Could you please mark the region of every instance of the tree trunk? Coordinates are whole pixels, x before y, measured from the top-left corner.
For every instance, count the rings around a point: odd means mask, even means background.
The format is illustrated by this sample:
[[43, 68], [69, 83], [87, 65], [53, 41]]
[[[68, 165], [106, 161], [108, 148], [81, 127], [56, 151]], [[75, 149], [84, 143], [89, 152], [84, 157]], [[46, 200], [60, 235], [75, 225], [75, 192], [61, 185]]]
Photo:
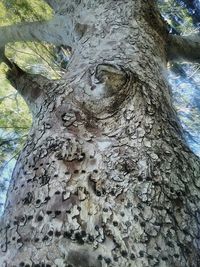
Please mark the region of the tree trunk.
[[92, 267], [121, 266], [147, 267], [151, 266], [170, 267], [200, 267], [200, 215], [199, 211], [200, 161], [187, 147], [182, 136], [182, 131], [171, 103], [169, 87], [164, 78], [166, 34], [152, 3], [138, 0], [116, 1], [75, 1], [66, 12], [73, 12], [74, 20], [79, 21], [76, 25], [81, 37], [75, 40], [73, 54], [63, 81], [49, 81], [39, 76], [35, 78], [17, 70], [10, 73], [14, 82], [20, 89], [33, 113], [33, 125], [27, 142], [19, 158], [13, 174], [7, 198], [6, 208], [1, 223], [1, 242], [0, 265], [5, 267], [24, 266]]

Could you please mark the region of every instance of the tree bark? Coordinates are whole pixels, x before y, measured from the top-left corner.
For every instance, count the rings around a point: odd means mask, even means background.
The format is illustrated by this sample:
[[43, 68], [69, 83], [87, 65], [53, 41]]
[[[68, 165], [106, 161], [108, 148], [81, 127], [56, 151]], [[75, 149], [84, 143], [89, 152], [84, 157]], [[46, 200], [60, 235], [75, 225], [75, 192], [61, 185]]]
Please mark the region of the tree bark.
[[[74, 21], [78, 18], [77, 30], [81, 33], [79, 38], [75, 40], [73, 54], [64, 78], [60, 81], [37, 80], [34, 84], [31, 79], [13, 77], [16, 84], [27, 86], [27, 90], [23, 90], [25, 98], [31, 92], [39, 92], [30, 98], [28, 103], [34, 103], [33, 114], [33, 125], [26, 144], [19, 158], [13, 174], [7, 198], [6, 208], [1, 221], [1, 244], [0, 265], [8, 267], [21, 266], [116, 267], [145, 267], [149, 266], [170, 267], [198, 267], [200, 263], [199, 207], [200, 169], [200, 161], [186, 146], [176, 114], [171, 103], [170, 90], [163, 74], [166, 60], [166, 45], [167, 37], [163, 27], [157, 27], [153, 22], [160, 21], [158, 15], [149, 16], [149, 3], [145, 1], [83, 1], [74, 1], [68, 12], [73, 12]], [[82, 25], [88, 25], [86, 31]]]

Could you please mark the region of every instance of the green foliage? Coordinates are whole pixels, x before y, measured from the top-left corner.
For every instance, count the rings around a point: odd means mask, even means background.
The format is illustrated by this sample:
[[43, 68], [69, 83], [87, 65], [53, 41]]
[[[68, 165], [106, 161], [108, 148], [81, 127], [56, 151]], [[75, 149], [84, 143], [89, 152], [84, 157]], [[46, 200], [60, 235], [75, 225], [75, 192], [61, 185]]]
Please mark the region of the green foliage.
[[32, 42], [15, 42], [17, 43], [10, 44], [6, 46], [6, 56], [11, 60], [15, 62], [20, 68], [29, 73], [35, 74], [39, 73], [44, 76], [52, 79], [56, 79], [60, 77], [61, 73], [60, 65], [55, 61], [54, 46], [49, 44], [40, 43]]
[[[60, 74], [60, 66], [56, 63], [55, 59], [54, 50], [54, 46], [44, 43], [43, 44], [34, 42], [20, 42], [16, 43], [11, 43], [6, 46], [6, 56], [13, 61], [20, 67], [24, 70], [30, 73], [39, 73], [50, 78], [58, 78]], [[0, 4], [0, 26], [13, 24], [25, 21], [42, 21], [50, 19], [52, 16], [52, 11], [50, 7], [44, 2], [40, 0], [34, 0], [30, 1], [26, 0], [3, 0]]]
[[52, 17], [52, 11], [48, 5], [42, 1], [40, 0], [30, 0], [32, 1], [24, 0], [3, 0], [0, 4], [0, 16], [1, 26], [4, 25], [10, 25], [17, 22], [26, 21], [31, 21], [46, 20]]
[[16, 128], [14, 129], [20, 128], [23, 124], [23, 128], [28, 128], [30, 125], [30, 116], [27, 116], [28, 112], [28, 109], [24, 101], [11, 85], [9, 83], [2, 74], [0, 77], [0, 103], [1, 107], [0, 116], [0, 124], [2, 128]]
[[161, 13], [164, 17], [168, 23], [173, 28], [178, 32], [182, 33], [183, 34], [190, 34], [196, 30], [193, 24], [193, 20], [191, 15], [189, 11], [180, 1], [170, 0], [158, 0], [159, 8], [160, 6]]
[[5, 78], [3, 74], [0, 76], [0, 167], [6, 159], [8, 154], [12, 157], [19, 151], [29, 128], [31, 124], [31, 116], [29, 112], [26, 104], [22, 98], [9, 83]]

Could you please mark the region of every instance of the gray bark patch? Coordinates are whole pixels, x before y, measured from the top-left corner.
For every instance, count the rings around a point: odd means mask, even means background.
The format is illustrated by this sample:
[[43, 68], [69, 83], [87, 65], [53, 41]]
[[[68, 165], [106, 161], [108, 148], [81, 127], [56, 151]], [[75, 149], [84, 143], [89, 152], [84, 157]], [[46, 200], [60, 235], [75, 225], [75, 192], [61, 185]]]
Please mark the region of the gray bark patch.
[[85, 250], [74, 251], [76, 250], [72, 251], [70, 251], [69, 254], [67, 261], [67, 263], [72, 265], [74, 267], [100, 267], [102, 266], [101, 262], [94, 258], [95, 257], [91, 255]]

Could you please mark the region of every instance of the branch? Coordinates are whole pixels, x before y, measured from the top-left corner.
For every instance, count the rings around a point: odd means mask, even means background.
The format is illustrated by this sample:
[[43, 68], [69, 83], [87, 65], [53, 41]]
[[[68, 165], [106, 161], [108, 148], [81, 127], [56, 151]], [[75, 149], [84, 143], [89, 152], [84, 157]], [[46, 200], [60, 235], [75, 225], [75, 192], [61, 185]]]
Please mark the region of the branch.
[[45, 42], [50, 43], [56, 45], [65, 45], [72, 46], [74, 38], [73, 37], [73, 29], [71, 20], [68, 20], [65, 16], [57, 15], [52, 20], [46, 21], [29, 22], [21, 23], [13, 25], [0, 27], [0, 48], [1, 58], [5, 46], [7, 43], [21, 41], [34, 41]]
[[197, 35], [187, 36], [169, 35], [168, 43], [167, 46], [167, 50], [168, 60], [183, 61], [188, 61], [193, 62], [200, 63], [200, 34], [195, 34]]
[[7, 64], [9, 65], [9, 69], [6, 75], [11, 84], [23, 97], [32, 112], [37, 109], [37, 99], [44, 95], [44, 91], [43, 89], [44, 85], [47, 85], [50, 81], [50, 80], [38, 74], [31, 74], [27, 73], [20, 68], [13, 62], [9, 61], [9, 59], [7, 59]]

